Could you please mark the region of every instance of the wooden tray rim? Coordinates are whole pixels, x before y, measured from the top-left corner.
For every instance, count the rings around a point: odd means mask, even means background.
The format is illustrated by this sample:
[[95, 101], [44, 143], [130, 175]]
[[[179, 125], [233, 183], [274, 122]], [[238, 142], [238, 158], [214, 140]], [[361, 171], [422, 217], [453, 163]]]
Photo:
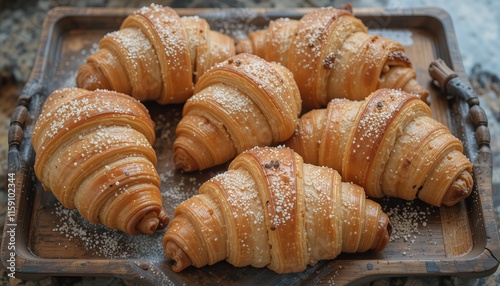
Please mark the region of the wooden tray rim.
[[[486, 247], [472, 259], [449, 258], [422, 260], [362, 260], [363, 265], [358, 265], [356, 260], [341, 260], [343, 268], [362, 269], [367, 264], [385, 264], [383, 269], [360, 270], [359, 275], [352, 282], [360, 283], [370, 281], [376, 278], [415, 275], [455, 275], [469, 278], [486, 276], [495, 272], [499, 265], [500, 249], [498, 234], [494, 220], [491, 196], [491, 152], [488, 159], [488, 150], [478, 150], [477, 161], [483, 161], [487, 189], [479, 192], [483, 208], [481, 209], [485, 225], [486, 237]], [[120, 259], [41, 259], [33, 254], [26, 248], [16, 248], [16, 270], [20, 277], [29, 279], [52, 275], [89, 276], [111, 276], [120, 277], [126, 280], [135, 279], [153, 284], [169, 278], [163, 277], [161, 269], [166, 263], [162, 261], [155, 261]], [[29, 80], [23, 90], [18, 103], [34, 106], [33, 100], [40, 100], [40, 94], [43, 94], [47, 78], [43, 76], [48, 64], [45, 59], [50, 49], [51, 39], [58, 22], [65, 18], [82, 16], [99, 17], [124, 17], [137, 8], [91, 8], [57, 7], [50, 10], [45, 19], [35, 65]], [[21, 223], [30, 214], [21, 213], [20, 209], [30, 203], [23, 202], [25, 187], [30, 179], [26, 177], [27, 173], [22, 169], [30, 169], [33, 164], [33, 152], [29, 138], [24, 138], [17, 146], [9, 141], [9, 173], [20, 173], [16, 182], [16, 189], [21, 190], [16, 197], [16, 205], [20, 207], [16, 210], [15, 219]], [[440, 8], [429, 7], [422, 8], [387, 9], [379, 8], [354, 8], [354, 15], [359, 16], [386, 15], [408, 17], [419, 16], [431, 17], [439, 21], [447, 32], [445, 41], [450, 49], [459, 50], [450, 16]], [[307, 13], [313, 8], [287, 9], [250, 9], [259, 14], [269, 15], [290, 16]], [[466, 79], [460, 55], [451, 53], [448, 63], [462, 78]], [[7, 248], [7, 228], [4, 228], [1, 251], [2, 263], [5, 267], [10, 252]], [[198, 9], [181, 8], [175, 10], [181, 15], [190, 15], [210, 12], [215, 10], [210, 8]], [[16, 241], [22, 241], [24, 232], [18, 231], [16, 235]], [[401, 267], [392, 267], [402, 263], [407, 266], [405, 272], [400, 271]], [[109, 268], [116, 270], [112, 273], [106, 272]], [[29, 224], [24, 224], [25, 231], [29, 229]], [[39, 114], [40, 110], [33, 110], [35, 114]], [[490, 175], [488, 183], [488, 171]]]

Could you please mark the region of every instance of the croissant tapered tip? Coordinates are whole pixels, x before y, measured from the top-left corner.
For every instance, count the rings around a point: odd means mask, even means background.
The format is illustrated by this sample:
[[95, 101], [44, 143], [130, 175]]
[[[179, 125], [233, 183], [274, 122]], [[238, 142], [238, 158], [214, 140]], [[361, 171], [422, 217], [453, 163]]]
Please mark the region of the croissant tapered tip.
[[163, 229], [168, 225], [169, 221], [169, 217], [167, 213], [162, 209], [160, 213], [159, 214], [154, 211], [152, 211], [148, 213], [137, 223], [136, 228], [137, 231], [143, 234], [148, 234], [148, 235], [152, 234], [157, 230]]
[[136, 226], [137, 230], [141, 233], [146, 234], [151, 234], [155, 232], [158, 227], [160, 220], [159, 221], [158, 216], [155, 212], [151, 212], [147, 214], [138, 222]]
[[167, 213], [162, 209], [158, 217], [159, 221], [158, 228], [156, 229], [163, 229], [168, 225], [169, 221], [169, 217]]
[[452, 206], [469, 196], [472, 190], [473, 181], [472, 176], [470, 172], [465, 169], [457, 178], [452, 184], [443, 197], [442, 204], [448, 206]]
[[165, 255], [170, 259], [174, 260], [176, 262], [175, 263], [172, 267], [173, 271], [178, 272], [179, 272], [192, 265], [192, 261], [189, 257], [178, 245], [178, 244], [170, 240], [166, 242], [164, 249]]
[[424, 102], [427, 101], [427, 98], [429, 94], [429, 91], [420, 85], [416, 79], [410, 79], [410, 80], [403, 89], [405, 91], [409, 93], [418, 94], [419, 96]]
[[198, 165], [192, 156], [183, 148], [177, 148], [174, 152], [174, 158], [175, 166], [177, 169], [181, 169], [186, 172], [191, 172], [199, 169]]
[[235, 50], [236, 54], [249, 53], [253, 54], [254, 52], [252, 46], [252, 42], [248, 39], [240, 39], [242, 40], [237, 40], [235, 43]]
[[91, 63], [87, 63], [78, 68], [78, 73], [76, 79], [77, 86], [88, 90], [105, 89], [111, 89], [111, 86], [105, 75], [102, 72], [95, 64]]
[[379, 221], [379, 226], [380, 226], [379, 230], [377, 234], [378, 239], [375, 240], [373, 245], [372, 245], [371, 249], [377, 252], [382, 251], [387, 245], [390, 239], [390, 238], [392, 231], [392, 225], [388, 217], [384, 214]]

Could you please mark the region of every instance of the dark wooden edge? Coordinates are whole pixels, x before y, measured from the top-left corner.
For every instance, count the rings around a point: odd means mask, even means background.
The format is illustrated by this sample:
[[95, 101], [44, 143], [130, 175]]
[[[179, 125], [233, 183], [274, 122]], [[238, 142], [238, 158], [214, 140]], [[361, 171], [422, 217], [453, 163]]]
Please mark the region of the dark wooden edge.
[[[469, 158], [473, 164], [473, 172], [475, 187], [473, 193], [466, 201], [471, 207], [469, 216], [474, 236], [474, 246], [470, 253], [463, 258], [455, 267], [458, 271], [457, 276], [461, 276], [462, 272], [470, 272], [464, 262], [470, 259], [483, 262], [485, 275], [493, 274], [498, 268], [500, 261], [500, 240], [495, 220], [492, 193], [492, 156], [489, 144], [489, 133], [486, 116], [477, 116], [482, 110], [472, 88], [471, 88], [463, 66], [454, 29], [451, 18], [444, 10], [433, 8], [435, 16], [440, 19], [445, 29], [446, 41], [450, 51], [457, 51], [450, 54], [450, 58], [444, 61], [455, 73], [459, 77], [451, 79], [447, 86], [447, 93], [451, 92], [451, 88], [462, 89], [462, 94], [449, 99], [450, 111], [450, 121], [455, 128], [454, 133], [464, 144], [464, 152]], [[459, 82], [465, 86], [457, 87], [455, 82]], [[464, 94], [468, 92], [472, 92], [468, 97]], [[448, 95], [441, 92], [444, 97]], [[462, 276], [469, 277], [467, 274]], [[480, 241], [486, 244], [478, 243]]]
[[[24, 229], [16, 231], [16, 277], [39, 278], [52, 275], [93, 276], [115, 276], [130, 280], [137, 280], [142, 283], [155, 284], [170, 281], [161, 270], [167, 264], [163, 261], [89, 259], [41, 259], [30, 252], [26, 243], [31, 211], [30, 200], [26, 198], [34, 188], [33, 170], [34, 152], [28, 135], [33, 122], [40, 111], [39, 101], [44, 100], [46, 95], [44, 72], [48, 63], [45, 61], [56, 24], [64, 18], [82, 16], [124, 17], [136, 8], [88, 8], [58, 7], [49, 11], [45, 19], [35, 65], [29, 80], [18, 100], [18, 112], [13, 114], [9, 134], [8, 171], [15, 174], [16, 204], [15, 220]], [[363, 283], [377, 278], [394, 276], [451, 275], [463, 276], [467, 278], [487, 276], [495, 272], [499, 263], [500, 244], [494, 220], [491, 192], [491, 152], [482, 149], [478, 150], [473, 137], [474, 133], [466, 116], [466, 102], [453, 101], [451, 105], [453, 115], [451, 119], [461, 132], [457, 132], [465, 144], [465, 148], [474, 163], [474, 176], [479, 183], [473, 199], [480, 202], [480, 208], [473, 208], [471, 215], [472, 227], [478, 231], [474, 240], [475, 244], [479, 241], [485, 240], [486, 244], [479, 249], [473, 249], [464, 259], [458, 258], [431, 260], [363, 260], [362, 265], [356, 260], [334, 260], [328, 263], [330, 271], [323, 271], [323, 275], [310, 282], [323, 282], [333, 278], [336, 282]], [[430, 17], [440, 22], [446, 32], [446, 45], [452, 53], [445, 60], [460, 76], [466, 80], [451, 19], [446, 12], [438, 8], [391, 9], [354, 8], [354, 14], [360, 18], [374, 16], [383, 21], [385, 17], [392, 18], [413, 16]], [[256, 13], [270, 18], [281, 17], [298, 17], [311, 10], [310, 8], [285, 10], [269, 9], [252, 9]], [[7, 261], [11, 252], [8, 248], [9, 237], [5, 226], [2, 239], [1, 256], [3, 265], [8, 268]], [[211, 13], [212, 9], [176, 9], [180, 15]], [[354, 273], [357, 278], [351, 281], [338, 281], [343, 278], [334, 273], [334, 269], [341, 269], [340, 273]], [[370, 263], [373, 267], [362, 267]], [[401, 263], [406, 266], [403, 273]], [[114, 270], [112, 274], [108, 272], [110, 268]]]

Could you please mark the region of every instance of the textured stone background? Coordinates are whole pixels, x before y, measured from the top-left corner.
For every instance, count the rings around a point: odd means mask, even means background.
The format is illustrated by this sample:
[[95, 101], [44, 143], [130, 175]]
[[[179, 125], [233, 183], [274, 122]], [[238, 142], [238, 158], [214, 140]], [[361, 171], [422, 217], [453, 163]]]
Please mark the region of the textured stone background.
[[[28, 78], [34, 63], [41, 28], [46, 12], [56, 6], [103, 7], [139, 7], [153, 3], [177, 7], [273, 7], [277, 8], [335, 6], [348, 1], [308, 0], [256, 0], [250, 1], [228, 0], [145, 1], [131, 0], [126, 1], [110, 0], [84, 0], [80, 1], [62, 0], [27, 0], [25, 1], [0, 1], [0, 125], [0, 188], [0, 222], [2, 229], [5, 213], [6, 190], [7, 132], [11, 113], [20, 90]], [[477, 93], [481, 99], [481, 104], [487, 113], [492, 137], [492, 149], [494, 157], [493, 190], [497, 225], [499, 225], [500, 203], [500, 82], [499, 78], [500, 56], [500, 1], [490, 0], [469, 0], [457, 1], [435, 0], [412, 0], [408, 1], [388, 0], [362, 1], [349, 1], [355, 7], [386, 7], [391, 8], [435, 6], [445, 9], [452, 18], [466, 72]], [[454, 277], [401, 278], [382, 280], [371, 283], [373, 285], [500, 285], [500, 274], [498, 270], [495, 275], [486, 278], [463, 281]], [[7, 279], [5, 269], [0, 269], [0, 285], [125, 285], [120, 279], [110, 278], [50, 277], [39, 281], [24, 281], [17, 279]]]

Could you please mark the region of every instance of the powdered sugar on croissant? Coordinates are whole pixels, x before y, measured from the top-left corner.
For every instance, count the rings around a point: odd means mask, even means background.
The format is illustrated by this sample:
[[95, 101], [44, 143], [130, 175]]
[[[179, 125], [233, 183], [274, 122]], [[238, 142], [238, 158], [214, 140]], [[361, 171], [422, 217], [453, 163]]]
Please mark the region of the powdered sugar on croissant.
[[162, 206], [162, 198], [159, 190], [160, 179], [155, 167], [157, 160], [152, 144], [155, 139], [154, 125], [145, 107], [139, 102], [128, 95], [101, 90], [91, 91], [75, 88], [63, 88], [57, 90], [48, 97], [33, 130], [32, 142], [36, 155], [34, 171], [46, 191], [51, 191], [65, 208], [77, 209], [82, 216], [93, 223], [101, 223], [111, 228], [118, 229], [130, 234], [150, 234], [156, 230], [165, 228], [169, 219]]
[[175, 260], [174, 271], [180, 271], [189, 266], [201, 267], [225, 260], [237, 267], [249, 265], [256, 267], [267, 267], [278, 273], [299, 272], [321, 260], [334, 258], [341, 252], [362, 252], [370, 250], [381, 251], [388, 243], [391, 229], [388, 217], [381, 210], [380, 205], [366, 198], [362, 188], [353, 184], [341, 182], [340, 175], [332, 169], [303, 163], [302, 158], [289, 148], [257, 147], [239, 154], [230, 165], [228, 171], [211, 179], [200, 187], [199, 194], [180, 204], [174, 212], [174, 218], [163, 239], [165, 255], [169, 258]]
[[315, 9], [304, 16], [299, 20], [285, 19], [278, 19], [270, 22], [268, 29], [250, 33], [248, 39], [236, 41], [236, 53], [253, 53], [270, 61], [276, 61], [282, 63], [293, 73], [299, 87], [304, 105], [315, 108], [326, 105], [333, 98], [346, 98], [354, 100], [361, 100], [377, 89], [384, 88], [400, 89], [418, 94], [425, 100], [428, 93], [416, 80], [416, 74], [409, 59], [404, 52], [403, 46], [399, 43], [383, 37], [368, 34], [368, 30], [362, 22], [352, 15], [351, 7], [347, 5], [342, 9], [335, 9], [331, 7]]
[[270, 63], [252, 54], [239, 54], [217, 65], [201, 77], [195, 87], [195, 93], [186, 103], [183, 108], [183, 117], [176, 129], [177, 138], [174, 143], [174, 158], [176, 166], [186, 171], [201, 170], [227, 162], [238, 154], [255, 146], [269, 146], [285, 140], [292, 135], [296, 127], [301, 108], [301, 100], [299, 91], [291, 73], [284, 67], [277, 63]]
[[179, 17], [177, 13], [169, 7], [153, 4], [136, 11], [124, 20], [119, 30], [108, 34], [100, 41], [98, 50], [87, 59], [87, 63], [79, 68], [77, 78], [77, 86], [90, 90], [101, 89], [113, 90], [128, 94], [140, 100], [154, 100], [162, 104], [171, 103], [182, 103], [192, 95], [194, 82], [213, 65], [234, 55], [234, 42], [231, 38], [216, 31], [211, 31], [207, 21], [199, 17]]
[[364, 187], [368, 195], [373, 197], [392, 196], [410, 200], [417, 198], [436, 206], [453, 205], [467, 197], [472, 191], [473, 181], [471, 173], [472, 165], [462, 152], [463, 147], [460, 141], [452, 135], [447, 127], [432, 118], [430, 109], [417, 95], [390, 89], [382, 89], [374, 92], [363, 101], [351, 101], [343, 99], [334, 99], [328, 105], [327, 109], [312, 110], [301, 117], [297, 131], [285, 144], [303, 156], [305, 162], [332, 167], [340, 172], [345, 180], [354, 182]]

